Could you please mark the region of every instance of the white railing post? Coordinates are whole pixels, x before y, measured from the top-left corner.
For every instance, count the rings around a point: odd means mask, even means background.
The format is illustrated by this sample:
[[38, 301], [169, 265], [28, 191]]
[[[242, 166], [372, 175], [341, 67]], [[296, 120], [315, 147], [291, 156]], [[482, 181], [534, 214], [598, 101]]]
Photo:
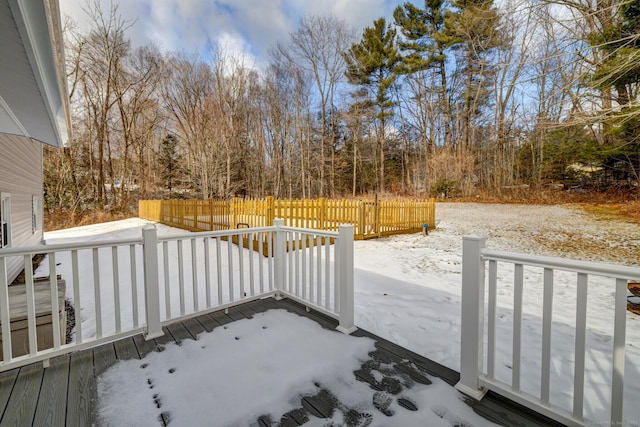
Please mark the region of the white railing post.
[[354, 267], [354, 258], [353, 247], [354, 231], [352, 225], [341, 225], [339, 228], [339, 235], [336, 249], [335, 264], [339, 271], [337, 276], [339, 280], [336, 284], [335, 292], [339, 293], [339, 324], [337, 330], [349, 335], [357, 329], [354, 324], [354, 281], [353, 277]]
[[627, 279], [616, 279], [614, 323], [613, 356], [612, 390], [611, 409], [611, 426], [623, 425], [624, 376], [625, 356], [626, 314]]
[[156, 229], [154, 225], [149, 225], [144, 227], [142, 231], [143, 245], [145, 300], [146, 324], [147, 331], [145, 337], [146, 341], [164, 335], [160, 320], [159, 282], [158, 277], [158, 253], [157, 248], [158, 242]]
[[461, 329], [460, 380], [454, 387], [465, 394], [479, 400], [486, 394], [486, 390], [481, 388], [478, 380], [483, 368], [484, 310], [485, 262], [482, 258], [482, 251], [485, 247], [486, 237], [472, 235], [463, 237], [462, 278]]
[[280, 228], [284, 226], [284, 219], [274, 219], [273, 224], [276, 229], [274, 233], [274, 285], [276, 292], [275, 298], [279, 300], [283, 298], [281, 293], [284, 288], [285, 274], [286, 241], [285, 239], [286, 235], [285, 231]]
[[10, 307], [8, 289], [8, 281], [6, 259], [5, 257], [0, 257], [0, 317], [2, 336], [3, 337], [2, 344], [2, 351], [4, 364], [10, 362], [12, 358], [11, 329], [9, 309]]

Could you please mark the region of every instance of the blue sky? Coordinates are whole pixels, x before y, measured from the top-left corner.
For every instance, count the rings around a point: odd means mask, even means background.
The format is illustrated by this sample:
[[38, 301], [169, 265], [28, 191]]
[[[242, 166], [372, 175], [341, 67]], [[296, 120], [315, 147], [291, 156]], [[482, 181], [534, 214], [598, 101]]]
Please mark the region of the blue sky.
[[[301, 16], [305, 14], [332, 14], [346, 21], [356, 29], [358, 35], [376, 19], [383, 16], [391, 20], [393, 9], [405, 0], [122, 0], [117, 9], [124, 19], [136, 22], [127, 34], [136, 46], [152, 42], [165, 51], [183, 50], [189, 52], [204, 52], [208, 42], [220, 42], [229, 51], [243, 54], [249, 61], [259, 65], [266, 63], [268, 49], [278, 41], [286, 41], [289, 33], [295, 30]], [[86, 0], [60, 0], [61, 15], [68, 15], [83, 29], [88, 28], [88, 17], [82, 10]], [[112, 0], [99, 0], [106, 11]], [[418, 0], [417, 5], [423, 4]]]

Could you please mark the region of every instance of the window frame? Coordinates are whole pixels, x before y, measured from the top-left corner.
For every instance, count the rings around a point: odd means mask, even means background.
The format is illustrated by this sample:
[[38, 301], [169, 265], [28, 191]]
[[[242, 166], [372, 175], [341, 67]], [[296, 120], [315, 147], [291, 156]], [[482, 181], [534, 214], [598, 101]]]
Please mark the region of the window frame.
[[32, 199], [32, 233], [35, 234], [40, 230], [39, 223], [39, 209], [38, 196], [33, 194]]
[[10, 193], [0, 192], [0, 249], [5, 248], [11, 247], [12, 240], [11, 233], [11, 202]]

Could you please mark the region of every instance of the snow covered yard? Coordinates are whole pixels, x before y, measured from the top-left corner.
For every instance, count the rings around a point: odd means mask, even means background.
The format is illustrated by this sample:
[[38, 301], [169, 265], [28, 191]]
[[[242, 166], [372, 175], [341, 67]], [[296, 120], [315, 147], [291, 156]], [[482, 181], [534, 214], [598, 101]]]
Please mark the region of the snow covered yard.
[[[462, 236], [471, 233], [486, 235], [488, 248], [633, 265], [638, 265], [637, 253], [640, 248], [640, 226], [619, 221], [600, 221], [578, 209], [556, 206], [456, 204], [439, 203], [437, 207], [438, 229], [427, 237], [418, 234], [355, 242], [355, 324], [453, 369], [459, 370], [460, 340], [460, 295]], [[585, 416], [596, 421], [607, 421], [610, 395], [605, 385], [611, 382], [611, 337], [613, 325], [613, 284], [590, 276], [589, 285]], [[552, 403], [569, 409], [572, 400], [574, 323], [575, 319], [575, 276], [558, 272], [554, 289], [552, 352]], [[523, 390], [535, 393], [540, 383], [540, 348], [542, 301], [541, 271], [528, 267], [525, 271], [525, 291], [523, 329]], [[496, 376], [504, 381], [510, 378], [513, 289], [513, 266], [498, 266], [498, 276], [505, 281], [498, 289], [497, 353]], [[625, 368], [625, 419], [631, 422], [640, 420], [640, 408], [635, 404], [640, 397], [640, 372], [636, 365], [640, 357], [640, 330], [637, 317], [629, 314], [627, 318], [627, 362]], [[45, 236], [48, 242], [55, 243], [104, 238], [116, 238], [139, 234], [144, 221], [134, 219], [49, 233]], [[82, 302], [82, 318], [92, 317], [91, 306]], [[159, 233], [171, 233], [176, 231], [159, 225]], [[226, 389], [229, 394], [243, 395], [243, 391]]]
[[[472, 233], [487, 236], [487, 247], [492, 249], [638, 266], [640, 250], [640, 226], [622, 221], [603, 221], [574, 207], [556, 206], [437, 203], [437, 230], [424, 237], [420, 234], [395, 236], [384, 239], [355, 242], [355, 324], [455, 370], [459, 370], [460, 348], [460, 315], [462, 236]], [[611, 398], [609, 390], [611, 370], [614, 282], [596, 277], [589, 277], [585, 397], [585, 416], [593, 420], [607, 421]], [[572, 401], [576, 304], [575, 275], [556, 271], [553, 308], [551, 399], [555, 404], [570, 409]], [[536, 395], [540, 385], [540, 365], [542, 318], [542, 269], [525, 268], [523, 335], [522, 389]], [[496, 377], [509, 383], [511, 374], [513, 287], [513, 266], [498, 264], [498, 280], [505, 283], [498, 288], [497, 352]], [[640, 397], [640, 319], [629, 312], [627, 316], [627, 336], [625, 376], [625, 416], [627, 420], [640, 421], [640, 409], [636, 403]]]

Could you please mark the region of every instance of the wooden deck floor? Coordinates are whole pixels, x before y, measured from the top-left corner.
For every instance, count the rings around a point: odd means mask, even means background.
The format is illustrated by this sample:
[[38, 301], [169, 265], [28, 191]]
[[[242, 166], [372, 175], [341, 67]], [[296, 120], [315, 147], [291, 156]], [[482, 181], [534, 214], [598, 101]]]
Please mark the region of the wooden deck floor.
[[[303, 306], [289, 300], [278, 301], [268, 298], [229, 309], [228, 314], [217, 312], [170, 325], [165, 330], [165, 335], [157, 340], [147, 341], [140, 335], [95, 348], [52, 359], [49, 367], [44, 368], [41, 362], [0, 374], [0, 426], [88, 426], [93, 424], [96, 378], [117, 360], [142, 359], [150, 352], [160, 349], [168, 342], [180, 342], [186, 339], [196, 339], [197, 335], [233, 321], [250, 317], [255, 313], [275, 308], [283, 309], [311, 318], [326, 328], [335, 329], [336, 321], [316, 312], [306, 312]], [[419, 383], [429, 383], [429, 376], [439, 377], [453, 386], [459, 379], [458, 373], [359, 328], [353, 335], [370, 337], [376, 341], [376, 350], [370, 354], [371, 359], [354, 373], [357, 379], [368, 383], [372, 389], [396, 395], [399, 384], [393, 381], [377, 381], [371, 371], [382, 364], [393, 367], [396, 375], [407, 376]], [[476, 413], [489, 420], [505, 426], [554, 426], [559, 425], [489, 392], [481, 402], [466, 400]], [[314, 396], [300, 396], [299, 407], [291, 411], [278, 420], [272, 420], [267, 415], [255, 421], [262, 426], [278, 425], [283, 427], [301, 425], [312, 415], [322, 418], [329, 418], [339, 403], [329, 390], [322, 389]], [[163, 413], [158, 420], [158, 426], [170, 424], [170, 414]], [[409, 410], [415, 410], [413, 403], [399, 398], [397, 403]]]

